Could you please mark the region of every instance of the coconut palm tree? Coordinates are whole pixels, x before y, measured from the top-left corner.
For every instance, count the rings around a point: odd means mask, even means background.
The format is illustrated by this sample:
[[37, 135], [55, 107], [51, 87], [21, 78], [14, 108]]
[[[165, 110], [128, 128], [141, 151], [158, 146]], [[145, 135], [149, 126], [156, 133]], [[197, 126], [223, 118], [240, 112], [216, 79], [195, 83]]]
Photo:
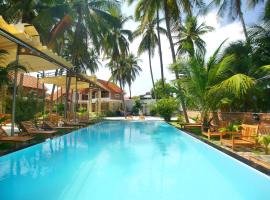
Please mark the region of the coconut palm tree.
[[132, 31], [123, 28], [125, 23], [132, 18], [130, 17], [126, 17], [122, 15], [116, 10], [112, 9], [110, 12], [112, 16], [116, 18], [118, 21], [116, 26], [110, 28], [109, 32], [106, 33], [102, 41], [102, 48], [105, 56], [110, 59], [110, 62], [106, 65], [111, 69], [112, 75], [112, 79], [119, 83], [122, 90], [122, 96], [121, 94], [124, 113], [125, 114], [126, 114], [126, 110], [124, 98], [124, 87], [126, 83], [123, 77], [124, 77], [123, 73], [124, 73], [123, 69], [122, 69], [125, 64], [124, 60], [123, 58], [127, 56], [129, 52], [129, 42], [132, 41]]
[[132, 54], [130, 54], [124, 58], [124, 64], [125, 62], [124, 70], [124, 74], [123, 78], [125, 79], [127, 84], [128, 84], [129, 88], [130, 98], [131, 100], [131, 86], [132, 84], [136, 79], [139, 74], [142, 70], [139, 65], [139, 59]]
[[134, 31], [133, 35], [135, 38], [139, 36], [142, 36], [142, 38], [138, 48], [138, 55], [140, 55], [145, 52], [149, 53], [148, 54], [149, 64], [151, 77], [153, 89], [153, 93], [156, 100], [157, 99], [156, 97], [155, 88], [155, 84], [153, 75], [151, 58], [153, 57], [156, 46], [158, 46], [158, 36], [156, 30], [159, 29], [159, 32], [166, 34], [166, 30], [164, 28], [160, 27], [158, 28], [157, 25], [157, 19], [153, 19], [153, 20], [148, 22], [145, 26], [139, 25], [135, 31]]
[[[238, 18], [240, 19], [244, 33], [246, 39], [248, 42], [248, 34], [244, 17], [243, 15], [242, 6], [243, 1], [241, 0], [212, 0], [210, 4], [209, 4], [210, 6], [214, 5], [219, 7], [218, 14], [218, 15], [223, 17], [225, 14], [226, 12], [230, 19], [234, 20]], [[246, 2], [245, 0], [245, 5], [248, 5], [248, 8], [253, 9], [259, 2], [263, 2], [265, 0], [249, 0]]]
[[186, 53], [191, 57], [192, 57], [197, 53], [204, 55], [206, 50], [205, 47], [205, 43], [201, 37], [203, 35], [213, 30], [213, 27], [205, 25], [204, 23], [198, 24], [197, 17], [189, 15], [186, 19], [184, 24], [179, 26], [178, 28], [177, 26], [175, 39], [177, 40], [175, 44], [178, 46], [177, 51], [179, 55]]
[[[159, 58], [160, 62], [161, 78], [162, 83], [163, 87], [165, 84], [164, 71], [163, 60], [161, 43], [160, 30], [160, 13], [159, 9], [161, 5], [161, 1], [151, 0], [145, 1], [147, 0], [140, 0], [137, 4], [135, 11], [135, 18], [136, 20], [141, 22], [141, 29], [145, 29], [144, 27], [151, 21], [153, 21], [156, 17], [156, 25], [157, 35], [158, 41], [157, 39], [158, 44]], [[130, 0], [129, 2], [133, 2], [134, 1]]]

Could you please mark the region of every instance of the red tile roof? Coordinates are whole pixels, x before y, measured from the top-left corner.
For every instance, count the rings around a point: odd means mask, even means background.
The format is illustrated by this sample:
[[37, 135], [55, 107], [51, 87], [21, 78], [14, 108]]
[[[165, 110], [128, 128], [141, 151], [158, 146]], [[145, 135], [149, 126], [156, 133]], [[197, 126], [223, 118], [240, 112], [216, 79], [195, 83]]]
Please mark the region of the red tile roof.
[[[97, 79], [98, 82], [104, 86], [107, 90], [112, 91], [116, 93], [120, 93], [122, 92], [121, 88], [114, 83], [99, 79]], [[79, 94], [81, 92], [88, 92], [88, 88], [84, 89], [79, 90]], [[53, 99], [54, 100], [58, 99], [57, 98], [57, 92], [54, 92]], [[58, 90], [58, 98], [62, 97], [61, 96], [61, 90]], [[65, 95], [65, 89], [63, 89], [62, 92], [63, 95]], [[52, 98], [51, 97], [51, 95], [46, 98], [48, 99]]]
[[[28, 88], [37, 89], [37, 88], [41, 90], [43, 89], [43, 85], [40, 83], [39, 82], [37, 86], [37, 78], [33, 76], [28, 75], [20, 73], [18, 73], [17, 78], [17, 85], [19, 85], [21, 80], [23, 81], [22, 84], [22, 86]], [[14, 73], [10, 73], [10, 79], [12, 79], [13, 81]], [[46, 86], [45, 89], [46, 90], [47, 90]]]
[[109, 90], [114, 92], [117, 93], [122, 93], [122, 89], [117, 85], [115, 83], [99, 79], [96, 80], [103, 85], [103, 86]]

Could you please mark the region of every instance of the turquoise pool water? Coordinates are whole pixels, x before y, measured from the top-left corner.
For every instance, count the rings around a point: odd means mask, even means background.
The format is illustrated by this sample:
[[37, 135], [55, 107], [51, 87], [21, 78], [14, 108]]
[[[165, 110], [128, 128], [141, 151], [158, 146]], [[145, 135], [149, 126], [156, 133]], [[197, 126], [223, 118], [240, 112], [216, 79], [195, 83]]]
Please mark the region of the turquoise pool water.
[[0, 200], [7, 200], [74, 200], [175, 200], [270, 200], [270, 179], [261, 173], [237, 161], [163, 122], [128, 122], [118, 121], [116, 122], [104, 122], [31, 147], [0, 158]]

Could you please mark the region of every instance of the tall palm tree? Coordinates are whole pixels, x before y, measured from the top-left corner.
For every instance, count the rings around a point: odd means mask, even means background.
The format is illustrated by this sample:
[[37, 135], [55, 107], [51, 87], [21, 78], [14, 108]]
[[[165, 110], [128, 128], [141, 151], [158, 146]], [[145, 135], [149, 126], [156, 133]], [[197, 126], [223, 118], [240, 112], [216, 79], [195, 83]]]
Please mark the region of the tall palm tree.
[[109, 32], [106, 33], [102, 41], [102, 48], [105, 56], [110, 59], [110, 61], [107, 65], [111, 70], [113, 79], [119, 82], [120, 86], [122, 90], [122, 94], [121, 94], [124, 113], [126, 116], [126, 108], [124, 98], [124, 87], [126, 83], [123, 77], [123, 71], [122, 69], [124, 65], [124, 61], [122, 58], [127, 56], [129, 52], [129, 42], [132, 41], [132, 31], [129, 30], [124, 28], [124, 24], [129, 20], [130, 20], [130, 17], [126, 17], [120, 14], [115, 10], [111, 9], [111, 15], [117, 19], [118, 19], [117, 25], [113, 27], [110, 28]]
[[[219, 7], [218, 14], [220, 16], [224, 16], [226, 12], [230, 19], [234, 20], [239, 17], [239, 18], [241, 22], [245, 37], [248, 42], [248, 34], [245, 21], [243, 14], [242, 7], [242, 0], [212, 0], [210, 4], [209, 4], [210, 6], [215, 5]], [[254, 8], [259, 2], [263, 2], [265, 0], [248, 0], [244, 2], [250, 9]]]
[[124, 75], [123, 77], [126, 81], [129, 87], [130, 98], [131, 100], [131, 87], [132, 83], [136, 80], [136, 78], [138, 75], [142, 70], [139, 65], [139, 61], [137, 57], [136, 58], [133, 54], [129, 54], [128, 56], [124, 58], [125, 67], [124, 71]]
[[[165, 84], [164, 71], [163, 62], [162, 49], [161, 45], [160, 28], [160, 13], [159, 9], [161, 5], [161, 1], [159, 0], [140, 0], [137, 4], [135, 11], [135, 18], [136, 20], [141, 22], [141, 29], [145, 29], [144, 28], [149, 22], [154, 20], [156, 17], [157, 26], [156, 26], [158, 42], [158, 48], [160, 64], [161, 76], [162, 85], [164, 86]], [[134, 1], [130, 0], [129, 2], [133, 2]]]
[[184, 53], [188, 53], [189, 56], [192, 57], [197, 53], [204, 55], [206, 50], [205, 47], [205, 43], [201, 37], [204, 34], [209, 32], [213, 30], [213, 27], [205, 25], [204, 23], [198, 24], [197, 17], [189, 15], [186, 19], [185, 24], [181, 25], [179, 26], [181, 27], [177, 27], [175, 31], [177, 35], [175, 37], [176, 41], [177, 40], [175, 44], [178, 45], [177, 51], [180, 55]]
[[165, 29], [161, 27], [157, 27], [157, 19], [152, 19], [154, 20], [149, 21], [145, 26], [139, 25], [132, 35], [135, 37], [142, 36], [142, 39], [139, 45], [138, 50], [138, 55], [140, 55], [145, 52], [149, 53], [148, 54], [149, 64], [151, 77], [153, 89], [153, 93], [156, 100], [157, 99], [156, 97], [155, 88], [155, 84], [153, 74], [151, 58], [153, 57], [156, 46], [158, 46], [158, 36], [156, 32], [157, 29], [159, 29], [159, 32], [166, 34], [166, 30]]

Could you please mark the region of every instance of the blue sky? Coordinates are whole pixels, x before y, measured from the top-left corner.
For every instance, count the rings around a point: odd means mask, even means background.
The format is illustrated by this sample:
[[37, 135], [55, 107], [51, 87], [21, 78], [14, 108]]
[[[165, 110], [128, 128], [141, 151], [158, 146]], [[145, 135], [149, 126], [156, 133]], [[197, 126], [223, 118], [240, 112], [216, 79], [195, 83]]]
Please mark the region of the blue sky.
[[[203, 36], [206, 43], [207, 52], [206, 57], [209, 57], [220, 44], [224, 40], [228, 38], [227, 44], [233, 41], [244, 39], [244, 37], [241, 24], [240, 25], [239, 19], [233, 22], [226, 19], [218, 19], [216, 16], [216, 10], [212, 10], [206, 15], [199, 18], [199, 22], [205, 22], [206, 24], [214, 27], [216, 30]], [[140, 64], [142, 71], [132, 86], [132, 95], [139, 95], [149, 91], [152, 87], [147, 54], [143, 54], [140, 58], [141, 61]], [[244, 5], [243, 10], [245, 19], [248, 26], [250, 26], [258, 22], [263, 14], [264, 4], [259, 4], [256, 8], [252, 10], [248, 10]], [[168, 69], [168, 65], [172, 63], [169, 44], [167, 39], [163, 35], [161, 39], [162, 45], [163, 55], [165, 71], [165, 76], [168, 81], [172, 80], [174, 76]], [[160, 69], [158, 53], [157, 50], [155, 54], [152, 61], [153, 65], [153, 72], [155, 80], [160, 79]], [[104, 79], [109, 79], [110, 75], [110, 71], [103, 66], [101, 66], [99, 71], [96, 73], [99, 78]], [[122, 9], [123, 13], [128, 16], [133, 15], [135, 4], [128, 6], [127, 4], [123, 4]], [[139, 38], [130, 43], [130, 51], [135, 54], [137, 53], [137, 48], [141, 39]], [[138, 24], [130, 20], [124, 27], [130, 29], [135, 30]], [[126, 86], [125, 90], [128, 94], [128, 89]], [[103, 62], [102, 61], [103, 65], [107, 62]], [[162, 27], [165, 27], [164, 23]]]

